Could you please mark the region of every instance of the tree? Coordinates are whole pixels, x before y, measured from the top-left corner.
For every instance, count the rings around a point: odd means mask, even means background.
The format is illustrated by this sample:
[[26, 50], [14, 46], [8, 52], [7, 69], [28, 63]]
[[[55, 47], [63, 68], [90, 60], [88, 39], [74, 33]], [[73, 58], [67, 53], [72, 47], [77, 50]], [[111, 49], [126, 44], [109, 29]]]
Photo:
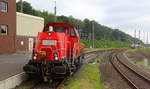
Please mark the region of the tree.
[[[131, 43], [135, 42], [139, 42], [142, 43], [142, 41], [136, 38], [132, 37], [129, 35], [123, 32], [118, 29], [113, 29], [109, 27], [102, 25], [95, 21], [92, 21], [87, 18], [82, 21], [82, 20], [75, 18], [72, 16], [67, 17], [69, 16], [60, 15], [62, 16], [57, 16], [57, 22], [61, 22], [70, 24], [77, 28], [78, 29], [82, 29], [82, 32], [89, 34], [88, 35], [92, 33], [92, 22], [94, 25], [95, 30], [94, 28], [95, 39], [98, 40], [105, 40], [112, 41], [127, 42]], [[43, 17], [45, 22], [44, 22], [45, 24], [55, 22], [55, 15], [46, 11], [43, 11], [37, 10], [33, 8], [32, 8], [31, 4], [25, 1], [23, 1], [23, 13], [32, 15], [36, 16]], [[21, 3], [19, 0], [17, 3], [17, 7], [16, 7], [18, 12], [20, 12], [21, 4]]]
[[[23, 13], [29, 14], [33, 14], [33, 10], [31, 4], [25, 1], [22, 2], [23, 6]], [[17, 11], [20, 12], [21, 8], [21, 1], [17, 2], [17, 6], [16, 4], [17, 8]]]

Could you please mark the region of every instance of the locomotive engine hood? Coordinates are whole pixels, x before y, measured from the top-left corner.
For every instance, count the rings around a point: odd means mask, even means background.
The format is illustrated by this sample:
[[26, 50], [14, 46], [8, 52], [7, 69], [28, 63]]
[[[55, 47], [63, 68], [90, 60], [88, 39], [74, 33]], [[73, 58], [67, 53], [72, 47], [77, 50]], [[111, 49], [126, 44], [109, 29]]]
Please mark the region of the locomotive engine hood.
[[68, 39], [67, 40], [67, 36], [65, 32], [66, 31], [68, 31], [65, 29], [69, 29], [68, 28], [60, 26], [54, 27], [55, 28], [54, 30], [56, 31], [51, 31], [39, 32], [38, 34], [37, 41], [35, 45], [35, 49], [33, 53], [33, 60], [35, 56], [37, 56], [37, 60], [42, 60], [42, 56], [40, 55], [44, 54], [45, 55], [45, 59], [47, 60], [54, 61], [60, 61], [65, 59], [67, 55], [66, 54], [66, 50], [65, 52], [67, 44], [66, 43]]

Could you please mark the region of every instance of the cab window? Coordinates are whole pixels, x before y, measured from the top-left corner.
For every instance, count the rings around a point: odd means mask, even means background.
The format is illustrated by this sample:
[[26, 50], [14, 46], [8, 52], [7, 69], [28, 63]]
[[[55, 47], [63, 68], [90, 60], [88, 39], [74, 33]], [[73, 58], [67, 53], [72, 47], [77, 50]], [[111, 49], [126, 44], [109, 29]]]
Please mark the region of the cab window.
[[67, 33], [68, 27], [56, 26], [48, 26], [50, 27], [46, 27], [44, 30], [44, 32], [54, 32], [63, 33]]
[[53, 27], [54, 32], [63, 33], [67, 33], [68, 27]]
[[70, 32], [70, 37], [76, 37], [76, 35], [74, 29], [71, 29]]

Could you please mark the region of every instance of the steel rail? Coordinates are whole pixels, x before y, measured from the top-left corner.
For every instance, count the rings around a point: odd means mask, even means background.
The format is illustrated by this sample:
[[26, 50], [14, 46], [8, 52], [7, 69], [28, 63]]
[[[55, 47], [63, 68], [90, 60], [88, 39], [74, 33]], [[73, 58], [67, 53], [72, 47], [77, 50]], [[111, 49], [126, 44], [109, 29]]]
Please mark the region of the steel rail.
[[115, 63], [114, 60], [115, 57], [113, 57], [113, 52], [112, 55], [108, 58], [110, 58], [110, 61], [112, 65], [119, 74], [122, 74], [120, 75], [124, 77], [124, 78], [130, 85], [131, 86], [135, 89], [139, 89], [127, 76], [122, 73], [122, 72]]
[[[58, 85], [52, 86], [52, 88], [50, 87], [47, 89], [57, 89], [61, 88], [61, 84], [62, 86], [66, 81], [68, 78], [68, 77], [65, 78], [64, 79], [60, 81], [59, 81], [53, 83]], [[94, 51], [85, 53], [83, 54], [87, 57], [84, 58], [89, 59], [91, 57], [93, 57], [93, 55], [99, 53], [99, 52], [103, 52], [105, 50], [96, 50], [98, 51]], [[40, 89], [40, 87], [42, 87], [40, 82], [37, 83], [33, 86], [29, 89]], [[95, 57], [95, 56], [94, 55], [94, 57]]]
[[127, 64], [120, 60], [120, 59], [117, 55], [116, 57], [117, 59], [120, 63], [133, 72], [146, 81], [150, 83], [150, 79], [145, 76], [144, 75], [139, 73], [133, 68], [127, 65]]
[[[117, 52], [113, 52], [115, 53], [111, 53], [109, 56], [109, 59], [112, 65], [115, 69], [128, 83], [129, 85], [130, 83], [130, 86], [134, 89], [142, 89], [140, 88], [139, 87], [139, 86], [135, 84], [135, 80], [134, 82], [133, 80], [128, 77], [130, 76], [126, 76], [128, 75], [124, 73], [119, 65], [121, 65], [125, 67], [126, 69], [130, 70], [133, 74], [137, 75], [137, 77], [145, 81], [146, 82], [150, 83], [149, 79], [147, 78], [143, 75], [139, 73], [129, 66], [118, 57], [118, 53]], [[117, 60], [119, 64], [116, 63]]]

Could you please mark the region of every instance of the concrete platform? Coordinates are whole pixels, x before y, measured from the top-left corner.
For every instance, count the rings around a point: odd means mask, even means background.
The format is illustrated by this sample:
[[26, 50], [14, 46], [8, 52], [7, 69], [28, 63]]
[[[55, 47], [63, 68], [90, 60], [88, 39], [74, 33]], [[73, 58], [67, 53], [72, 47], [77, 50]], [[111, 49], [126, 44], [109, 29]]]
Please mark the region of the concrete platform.
[[27, 80], [28, 78], [28, 77], [25, 73], [21, 72], [23, 73], [20, 73], [11, 77], [8, 78], [4, 80], [0, 81], [0, 89], [13, 89], [17, 86], [21, 84], [22, 82]]
[[17, 54], [10, 54], [0, 55], [0, 81], [7, 79], [15, 75], [23, 73], [23, 70], [22, 69], [24, 65], [28, 62], [31, 57], [31, 54], [29, 53], [21, 53]]

